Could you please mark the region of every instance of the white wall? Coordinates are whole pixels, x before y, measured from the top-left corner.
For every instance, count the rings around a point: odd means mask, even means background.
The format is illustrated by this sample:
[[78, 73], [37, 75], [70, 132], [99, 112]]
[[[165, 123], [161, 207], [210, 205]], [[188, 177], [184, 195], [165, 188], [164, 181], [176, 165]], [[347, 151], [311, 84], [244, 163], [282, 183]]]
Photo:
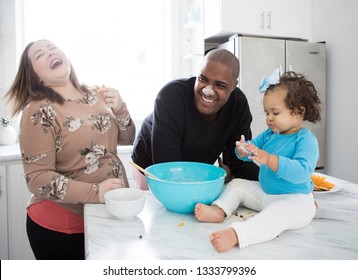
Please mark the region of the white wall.
[[327, 110], [326, 114], [327, 128], [327, 146], [326, 155], [327, 161], [325, 173], [351, 182], [358, 183], [358, 116], [357, 112], [358, 102], [358, 91], [357, 87], [358, 81], [358, 35], [358, 18], [357, 14], [358, 10], [358, 1], [354, 0], [312, 0], [312, 41], [326, 41], [327, 49]]
[[18, 30], [19, 26], [16, 24], [16, 20], [14, 16], [17, 9], [18, 9], [17, 0], [0, 0], [0, 36], [1, 34], [0, 43], [0, 117], [8, 116], [9, 110], [5, 105], [2, 99], [8, 89], [16, 74], [17, 68], [16, 63], [19, 59], [17, 56], [17, 48]]

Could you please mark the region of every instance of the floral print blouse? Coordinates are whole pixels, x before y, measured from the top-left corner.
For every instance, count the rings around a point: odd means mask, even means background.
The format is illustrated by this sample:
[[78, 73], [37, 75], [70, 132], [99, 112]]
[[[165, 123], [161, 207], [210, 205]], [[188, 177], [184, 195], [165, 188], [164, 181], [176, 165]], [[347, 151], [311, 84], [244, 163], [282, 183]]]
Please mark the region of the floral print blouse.
[[27, 184], [32, 196], [28, 206], [43, 200], [48, 199], [77, 214], [83, 214], [83, 203], [99, 203], [97, 183], [113, 177], [123, 179], [123, 185], [128, 188], [128, 181], [123, 164], [117, 155], [117, 144], [128, 145], [132, 144], [135, 136], [135, 127], [125, 104], [115, 116], [111, 109], [106, 106], [102, 96], [93, 91], [80, 99], [74, 100], [67, 100], [61, 105], [47, 100], [33, 101], [24, 108], [21, 120], [19, 141]]

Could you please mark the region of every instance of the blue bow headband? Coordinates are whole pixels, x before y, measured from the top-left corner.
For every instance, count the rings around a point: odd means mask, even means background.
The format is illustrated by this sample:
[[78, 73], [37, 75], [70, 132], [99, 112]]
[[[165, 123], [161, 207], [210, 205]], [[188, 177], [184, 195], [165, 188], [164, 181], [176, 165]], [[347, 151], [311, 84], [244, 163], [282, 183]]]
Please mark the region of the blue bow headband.
[[266, 76], [263, 78], [259, 87], [259, 92], [264, 94], [271, 85], [275, 85], [279, 83], [280, 77], [281, 72], [279, 68], [276, 68], [271, 75], [272, 76]]

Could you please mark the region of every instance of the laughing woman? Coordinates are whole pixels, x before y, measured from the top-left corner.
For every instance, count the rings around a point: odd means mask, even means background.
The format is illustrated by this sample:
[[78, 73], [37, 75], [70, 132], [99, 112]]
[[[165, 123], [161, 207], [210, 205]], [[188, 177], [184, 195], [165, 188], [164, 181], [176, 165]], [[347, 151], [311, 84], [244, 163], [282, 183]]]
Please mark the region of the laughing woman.
[[128, 182], [124, 167], [117, 155], [117, 144], [125, 145], [132, 144], [135, 136], [135, 126], [131, 119], [129, 112], [118, 91], [108, 87], [90, 87], [80, 83], [70, 62], [64, 53], [50, 41], [40, 40], [28, 45], [23, 52], [16, 77], [5, 97], [7, 102], [12, 105], [12, 116], [22, 112], [19, 141], [27, 184], [32, 195], [27, 207], [27, 232], [32, 249], [37, 259], [85, 259], [83, 205], [87, 203], [104, 203], [104, 192], [117, 188], [128, 187]]

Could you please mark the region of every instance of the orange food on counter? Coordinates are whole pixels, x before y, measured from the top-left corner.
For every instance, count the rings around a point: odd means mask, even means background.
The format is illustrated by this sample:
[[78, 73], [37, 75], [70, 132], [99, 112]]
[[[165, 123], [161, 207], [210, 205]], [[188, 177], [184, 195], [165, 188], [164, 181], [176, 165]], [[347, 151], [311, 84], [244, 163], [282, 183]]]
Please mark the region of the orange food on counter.
[[178, 227], [183, 227], [184, 225], [184, 219], [183, 217], [181, 223], [178, 224]]
[[316, 175], [317, 174], [312, 174], [311, 177], [312, 181], [314, 184], [314, 191], [328, 191], [333, 188], [334, 188], [335, 185], [327, 180], [324, 176]]

